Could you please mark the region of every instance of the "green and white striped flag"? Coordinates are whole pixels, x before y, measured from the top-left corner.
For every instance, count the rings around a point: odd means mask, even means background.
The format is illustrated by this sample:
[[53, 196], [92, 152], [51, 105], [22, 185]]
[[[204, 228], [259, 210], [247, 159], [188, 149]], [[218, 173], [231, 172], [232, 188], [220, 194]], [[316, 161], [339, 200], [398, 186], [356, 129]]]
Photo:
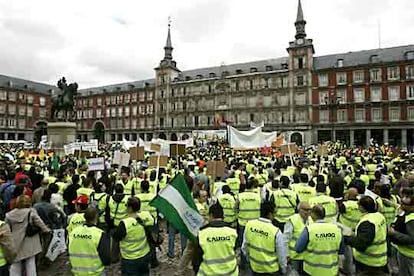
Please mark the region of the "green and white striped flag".
[[203, 218], [199, 213], [187, 185], [183, 175], [178, 173], [167, 186], [159, 192], [157, 196], [148, 204], [151, 206], [156, 207], [163, 216], [169, 222], [178, 230], [190, 239], [194, 241], [198, 235], [198, 232], [203, 223]]

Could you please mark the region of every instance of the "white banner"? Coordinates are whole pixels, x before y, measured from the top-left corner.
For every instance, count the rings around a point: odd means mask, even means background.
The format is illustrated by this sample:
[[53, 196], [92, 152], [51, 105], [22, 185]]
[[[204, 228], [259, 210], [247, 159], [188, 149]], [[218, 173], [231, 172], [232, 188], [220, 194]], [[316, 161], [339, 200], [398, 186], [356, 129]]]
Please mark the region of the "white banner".
[[217, 138], [219, 138], [225, 140], [226, 140], [227, 136], [227, 130], [193, 130], [192, 133], [194, 138], [198, 139], [211, 140], [209, 141], [217, 140]]
[[86, 142], [76, 142], [65, 145], [64, 146], [64, 150], [66, 155], [74, 154], [75, 149], [76, 150], [83, 151], [88, 151], [97, 152], [98, 150], [98, 140], [94, 139], [90, 140], [92, 141]]
[[91, 171], [97, 171], [104, 170], [105, 168], [105, 159], [102, 157], [98, 157], [100, 158], [92, 158], [88, 159], [89, 163], [88, 170]]
[[128, 153], [124, 153], [120, 151], [115, 151], [112, 164], [116, 164], [120, 166], [120, 167], [125, 166], [123, 167], [127, 167], [129, 166], [130, 154]]
[[194, 146], [194, 142], [193, 138], [192, 138], [185, 140], [175, 141], [159, 139], [160, 138], [156, 139], [152, 139], [151, 142], [152, 143], [161, 145], [161, 149], [159, 153], [159, 155], [163, 155], [170, 156], [170, 144], [182, 144], [186, 146], [186, 148], [188, 147], [192, 147]]
[[247, 131], [240, 131], [230, 126], [228, 128], [230, 146], [233, 148], [254, 148], [267, 147], [271, 146], [272, 142], [276, 140], [277, 132], [262, 132], [262, 128], [260, 127]]
[[52, 231], [53, 235], [46, 254], [45, 256], [51, 261], [53, 262], [58, 256], [66, 251], [65, 234], [65, 230], [63, 229], [57, 229]]

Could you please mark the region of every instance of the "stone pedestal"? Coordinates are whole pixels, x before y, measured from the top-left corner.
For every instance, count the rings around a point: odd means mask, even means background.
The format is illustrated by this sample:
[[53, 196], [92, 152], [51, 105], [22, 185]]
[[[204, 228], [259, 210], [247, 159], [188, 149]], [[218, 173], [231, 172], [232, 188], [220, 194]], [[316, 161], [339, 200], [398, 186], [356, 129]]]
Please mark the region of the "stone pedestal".
[[52, 149], [59, 155], [64, 155], [64, 145], [69, 144], [76, 141], [76, 122], [48, 122], [47, 126], [48, 138], [48, 143], [51, 149]]

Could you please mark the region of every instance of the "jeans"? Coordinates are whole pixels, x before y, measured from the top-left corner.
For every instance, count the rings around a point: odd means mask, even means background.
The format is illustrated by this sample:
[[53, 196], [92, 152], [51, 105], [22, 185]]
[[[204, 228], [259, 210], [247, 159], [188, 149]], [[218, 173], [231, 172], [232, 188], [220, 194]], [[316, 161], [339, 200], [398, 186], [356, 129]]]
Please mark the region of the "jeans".
[[298, 274], [302, 276], [303, 275], [307, 275], [304, 273], [303, 266], [303, 260], [291, 260], [291, 266], [294, 270], [298, 272]]
[[343, 265], [343, 269], [345, 273], [350, 274], [351, 274], [355, 273], [355, 269], [353, 261], [353, 254], [352, 247], [348, 245], [346, 245], [345, 248], [344, 260]]
[[[167, 253], [168, 257], [173, 258], [174, 258], [175, 254], [174, 252], [175, 242], [175, 236], [178, 232], [177, 228], [176, 230], [169, 222], [168, 227], [168, 251]], [[182, 255], [187, 244], [187, 240], [186, 236], [181, 233], [180, 232], [181, 251], [181, 255]]]
[[5, 266], [0, 267], [0, 276], [8, 276], [10, 275], [9, 270], [9, 266], [7, 265], [3, 265]]
[[[244, 239], [244, 234], [245, 226], [238, 225], [237, 227], [237, 231], [238, 237], [237, 247], [241, 247]], [[240, 267], [242, 270], [246, 270], [248, 267], [248, 265], [246, 257], [241, 250], [240, 259], [241, 257]]]
[[414, 258], [410, 258], [403, 255], [399, 252], [397, 252], [397, 257], [399, 269], [399, 274], [397, 275], [414, 275]]
[[147, 255], [141, 258], [132, 260], [122, 259], [121, 264], [122, 275], [125, 276], [149, 276], [149, 266], [150, 256], [148, 253]]
[[18, 262], [12, 264], [10, 268], [10, 274], [13, 275], [23, 275], [23, 270], [22, 272], [23, 265], [24, 267], [26, 272], [25, 275], [28, 276], [35, 276], [37, 275], [36, 268], [35, 256], [33, 256]]

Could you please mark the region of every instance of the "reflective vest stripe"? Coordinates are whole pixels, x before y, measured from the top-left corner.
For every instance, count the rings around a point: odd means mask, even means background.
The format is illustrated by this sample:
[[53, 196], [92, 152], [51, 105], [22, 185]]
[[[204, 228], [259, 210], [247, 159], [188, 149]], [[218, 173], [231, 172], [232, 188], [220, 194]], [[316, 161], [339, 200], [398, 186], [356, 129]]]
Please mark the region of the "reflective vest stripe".
[[100, 266], [87, 267], [83, 267], [75, 266], [77, 267], [72, 267], [73, 272], [74, 271], [87, 272], [95, 272], [100, 269]]
[[359, 252], [359, 254], [371, 257], [378, 258], [383, 257], [387, 257], [387, 253], [386, 252], [384, 253], [377, 253], [379, 254], [371, 253], [363, 252]]
[[237, 264], [230, 272], [226, 272], [225, 274], [225, 272], [218, 274], [208, 274], [201, 269], [203, 268], [200, 268], [197, 275], [208, 276], [216, 276], [231, 275], [237, 272]]
[[94, 255], [90, 254], [72, 253], [74, 254], [70, 254], [71, 257], [82, 258], [95, 259], [99, 259], [99, 256]]
[[144, 243], [146, 244], [144, 244], [139, 247], [135, 249], [129, 250], [131, 249], [123, 249], [123, 251], [124, 253], [133, 254], [137, 252], [138, 251], [144, 250], [148, 245], [149, 244]]
[[249, 260], [252, 261], [257, 264], [265, 266], [269, 266], [274, 265], [278, 260], [276, 256], [273, 260], [269, 261], [260, 261], [251, 256], [249, 256]]
[[305, 263], [308, 265], [312, 266], [313, 267], [318, 267], [330, 269], [331, 268], [338, 266], [338, 262], [336, 262], [329, 264], [314, 263], [309, 261], [305, 259], [304, 262]]
[[274, 254], [276, 252], [268, 250], [264, 248], [257, 247], [250, 243], [247, 243], [247, 245], [251, 248], [255, 249], [257, 251], [266, 253], [270, 254]]
[[124, 241], [128, 243], [129, 242], [141, 242], [146, 239], [146, 236], [143, 236], [143, 237], [136, 239], [124, 239]]
[[229, 256], [225, 258], [217, 259], [203, 260], [204, 263], [208, 265], [213, 264], [225, 263], [230, 261], [234, 259], [234, 256]]
[[260, 208], [256, 209], [256, 208], [252, 209], [239, 209], [245, 212], [255, 212], [260, 211]]
[[358, 223], [359, 221], [359, 219], [354, 219], [354, 218], [349, 216], [345, 214], [342, 214], [342, 217], [345, 219], [350, 221], [354, 223]]
[[318, 255], [333, 254], [337, 253], [339, 251], [335, 250], [309, 250], [306, 252]]
[[[414, 258], [414, 250], [411, 246], [399, 245], [392, 244], [398, 251], [401, 254], [409, 258]], [[414, 220], [414, 213], [410, 213], [405, 216], [405, 224], [406, 224], [411, 221]]]

